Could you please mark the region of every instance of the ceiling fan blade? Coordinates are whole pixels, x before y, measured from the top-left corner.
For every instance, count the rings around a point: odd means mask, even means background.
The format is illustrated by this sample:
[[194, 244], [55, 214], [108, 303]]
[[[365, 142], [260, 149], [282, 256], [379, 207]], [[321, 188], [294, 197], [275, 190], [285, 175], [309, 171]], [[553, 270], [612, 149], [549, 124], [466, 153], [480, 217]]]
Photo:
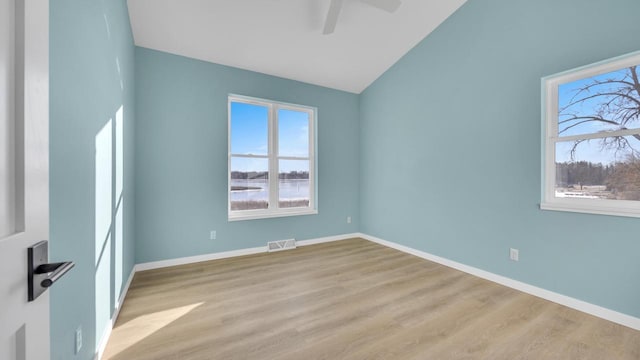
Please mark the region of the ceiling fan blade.
[[363, 2], [368, 4], [372, 6], [388, 12], [394, 12], [398, 9], [401, 4], [401, 0], [360, 0]]
[[332, 0], [328, 11], [324, 26], [323, 33], [325, 35], [333, 33], [335, 29], [340, 11], [341, 11], [343, 0]]

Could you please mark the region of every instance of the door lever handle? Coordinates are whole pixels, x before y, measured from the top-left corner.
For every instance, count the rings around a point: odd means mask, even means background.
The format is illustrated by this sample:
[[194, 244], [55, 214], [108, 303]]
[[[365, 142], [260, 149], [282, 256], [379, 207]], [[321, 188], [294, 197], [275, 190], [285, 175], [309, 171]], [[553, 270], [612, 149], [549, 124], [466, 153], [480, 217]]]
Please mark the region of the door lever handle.
[[28, 300], [33, 301], [57, 281], [65, 274], [74, 267], [74, 262], [66, 262], [48, 263], [48, 241], [41, 241], [28, 248]]
[[39, 283], [44, 289], [49, 287], [75, 266], [74, 262], [60, 262], [56, 263], [42, 264], [35, 269], [34, 274], [47, 274], [52, 273]]

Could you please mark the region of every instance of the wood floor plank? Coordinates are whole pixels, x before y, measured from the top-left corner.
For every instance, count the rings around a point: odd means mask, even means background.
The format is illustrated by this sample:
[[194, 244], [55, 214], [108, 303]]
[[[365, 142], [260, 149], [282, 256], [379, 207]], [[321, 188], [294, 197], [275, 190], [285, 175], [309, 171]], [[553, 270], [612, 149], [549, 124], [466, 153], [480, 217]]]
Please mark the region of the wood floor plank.
[[314, 245], [283, 252], [245, 256], [140, 272], [135, 275], [103, 357], [107, 360], [151, 360], [274, 359], [279, 360], [394, 359], [640, 359], [640, 332], [472, 276], [362, 239], [352, 239], [337, 242]]

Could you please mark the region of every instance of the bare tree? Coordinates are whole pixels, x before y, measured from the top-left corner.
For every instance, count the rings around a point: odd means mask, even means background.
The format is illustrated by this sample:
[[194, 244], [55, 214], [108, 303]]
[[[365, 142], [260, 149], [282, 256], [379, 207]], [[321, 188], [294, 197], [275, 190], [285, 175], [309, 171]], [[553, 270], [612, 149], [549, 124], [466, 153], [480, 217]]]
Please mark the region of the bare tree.
[[628, 155], [624, 162], [617, 163], [614, 167], [614, 171], [607, 179], [607, 186], [612, 192], [616, 199], [625, 200], [640, 200], [640, 158], [634, 155]]
[[[640, 122], [640, 84], [637, 66], [632, 66], [607, 74], [606, 78], [596, 77], [572, 90], [574, 94], [568, 103], [559, 109], [559, 134], [565, 133], [571, 129], [586, 124], [601, 124], [607, 131], [624, 130], [634, 127], [634, 123]], [[639, 150], [624, 136], [611, 136], [599, 139], [602, 149], [614, 150], [616, 154], [621, 153], [636, 156], [640, 154]], [[573, 161], [578, 145], [583, 142], [589, 140], [576, 140], [571, 150], [571, 157]], [[640, 141], [640, 135], [630, 135]]]

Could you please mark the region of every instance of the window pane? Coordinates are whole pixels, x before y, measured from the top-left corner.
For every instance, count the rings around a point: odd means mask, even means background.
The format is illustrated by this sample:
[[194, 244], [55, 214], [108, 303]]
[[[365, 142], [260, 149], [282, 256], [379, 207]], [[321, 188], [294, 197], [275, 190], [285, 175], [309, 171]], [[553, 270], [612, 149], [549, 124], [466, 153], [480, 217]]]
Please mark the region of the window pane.
[[556, 178], [555, 197], [561, 197], [624, 200], [640, 200], [640, 140], [632, 136], [576, 141], [556, 143]]
[[231, 206], [231, 211], [240, 210], [264, 209], [268, 208], [269, 191], [268, 176], [268, 160], [266, 159], [232, 157], [231, 162], [230, 194]]
[[309, 160], [279, 160], [279, 208], [309, 207], [310, 201]]
[[281, 109], [278, 112], [278, 128], [279, 136], [278, 140], [279, 146], [279, 156], [305, 157], [309, 157], [309, 114], [305, 112]]
[[243, 154], [268, 155], [268, 107], [238, 102], [231, 102], [231, 154]]
[[640, 127], [640, 95], [634, 87], [634, 76], [638, 75], [637, 67], [630, 67], [607, 73], [587, 78], [560, 85], [558, 89], [558, 135], [563, 136], [586, 134], [627, 129], [632, 129]]

